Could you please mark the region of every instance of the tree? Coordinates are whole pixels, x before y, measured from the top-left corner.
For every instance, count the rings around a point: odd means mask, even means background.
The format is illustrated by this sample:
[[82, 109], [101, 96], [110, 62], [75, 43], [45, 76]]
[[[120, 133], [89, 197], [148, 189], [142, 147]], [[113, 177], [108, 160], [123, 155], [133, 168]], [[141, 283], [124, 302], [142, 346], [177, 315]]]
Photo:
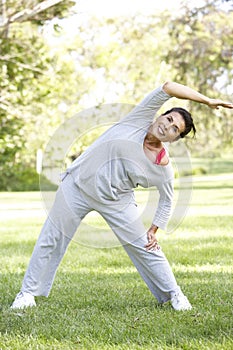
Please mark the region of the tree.
[[[40, 33], [40, 27], [48, 21], [56, 17], [62, 18], [68, 14], [70, 8], [74, 3], [68, 0], [62, 1], [49, 0], [45, 1], [23, 1], [19, 2], [14, 0], [5, 2], [7, 1], [2, 0], [1, 7], [0, 42], [1, 49], [0, 56], [1, 77], [0, 78], [1, 93], [0, 104], [0, 144], [1, 148], [0, 169], [1, 173], [5, 174], [5, 179], [12, 176], [15, 171], [19, 170], [16, 165], [22, 163], [24, 168], [26, 162], [22, 161], [22, 152], [26, 145], [27, 135], [25, 135], [25, 125], [29, 125], [33, 120], [32, 115], [36, 116], [40, 107], [43, 102], [50, 94], [51, 85], [49, 82], [49, 78], [46, 74], [50, 69], [53, 59]], [[1, 187], [5, 187], [4, 180]]]
[[[181, 15], [171, 20], [171, 18], [167, 19], [169, 30], [169, 35], [171, 40], [170, 47], [166, 54], [163, 58], [167, 64], [173, 67], [173, 79], [177, 81], [191, 86], [209, 96], [215, 98], [222, 98], [230, 100], [230, 92], [232, 89], [233, 67], [232, 53], [233, 47], [233, 11], [227, 11], [222, 10], [219, 2], [207, 1], [205, 6], [201, 8], [192, 8], [184, 7]], [[218, 113], [214, 113], [199, 105], [190, 104], [189, 108], [195, 116], [198, 129], [198, 133], [201, 137], [198, 139], [199, 149], [202, 153], [206, 153], [211, 150], [215, 152], [232, 143], [232, 136], [233, 127], [232, 116], [229, 111], [222, 110]], [[213, 116], [216, 114], [219, 118]]]
[[[64, 120], [83, 109], [103, 104], [116, 103], [136, 104], [146, 94], [160, 83], [171, 79], [190, 86], [210, 96], [228, 98], [233, 69], [232, 68], [232, 12], [226, 13], [218, 7], [222, 1], [207, 1], [205, 6], [199, 9], [183, 6], [177, 14], [167, 11], [155, 14], [103, 19], [91, 18], [84, 24], [77, 20], [74, 36], [64, 31], [62, 18], [70, 11], [71, 1], [61, 1], [41, 12], [41, 7], [52, 3], [48, 1], [30, 1], [18, 3], [13, 0], [2, 7], [3, 16], [0, 39], [1, 43], [0, 63], [2, 71], [0, 81], [2, 90], [0, 120], [1, 126], [1, 152], [0, 169], [6, 173], [12, 174], [13, 166], [22, 163], [24, 167], [34, 161], [36, 148], [44, 146], [49, 137]], [[215, 112], [208, 110], [211, 119], [206, 115], [207, 107], [193, 104], [189, 105], [186, 101], [179, 101], [180, 105], [191, 110], [197, 123], [199, 139], [191, 149], [202, 150], [208, 143], [208, 149], [215, 150], [232, 142], [232, 116], [222, 111], [219, 118], [214, 117]], [[47, 23], [57, 16], [62, 20], [54, 22], [54, 33], [53, 40], [47, 40], [45, 33]], [[173, 99], [163, 108], [169, 108], [178, 103]], [[25, 11], [27, 3], [31, 3], [29, 11]], [[74, 125], [78, 136], [80, 126]], [[81, 148], [86, 146], [86, 140], [82, 140]], [[101, 121], [97, 118], [93, 121], [97, 124]], [[56, 30], [58, 22], [60, 32]], [[87, 134], [88, 143], [90, 138]]]
[[[220, 2], [207, 1], [203, 8], [191, 8], [184, 5], [178, 14], [172, 14], [168, 11], [159, 14], [148, 16], [138, 15], [133, 18], [122, 17], [115, 19], [91, 19], [88, 23], [88, 27], [79, 28], [76, 38], [76, 54], [75, 59], [81, 70], [86, 68], [96, 81], [96, 87], [89, 95], [91, 101], [93, 96], [97, 104], [115, 102], [137, 103], [144, 95], [158, 84], [167, 80], [173, 80], [190, 86], [213, 98], [217, 97], [230, 100], [229, 94], [231, 86], [233, 70], [232, 52], [233, 42], [233, 14], [221, 9]], [[233, 129], [231, 112], [222, 109], [218, 112], [210, 110], [205, 106], [184, 101], [171, 101], [167, 108], [178, 103], [192, 112], [198, 129], [198, 142], [189, 140], [192, 150], [202, 154], [215, 153], [220, 149], [232, 143], [232, 133]]]

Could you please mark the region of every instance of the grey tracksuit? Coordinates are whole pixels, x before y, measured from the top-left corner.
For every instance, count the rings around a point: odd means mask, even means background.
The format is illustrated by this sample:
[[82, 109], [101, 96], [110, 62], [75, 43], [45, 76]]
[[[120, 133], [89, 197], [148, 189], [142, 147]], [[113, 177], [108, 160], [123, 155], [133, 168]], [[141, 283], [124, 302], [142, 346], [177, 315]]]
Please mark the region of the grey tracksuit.
[[140, 186], [146, 188], [156, 186], [160, 195], [158, 206], [152, 221], [157, 226], [164, 229], [170, 216], [173, 192], [173, 170], [171, 164], [164, 166], [153, 164], [146, 156], [143, 149], [143, 142], [145, 137], [157, 111], [170, 97], [160, 87], [151, 93], [123, 119], [108, 130], [101, 136], [79, 157], [72, 164], [68, 169], [59, 187], [53, 207], [43, 227], [35, 248], [27, 271], [25, 275], [21, 291], [26, 291], [36, 296], [41, 295], [48, 296], [55, 276], [56, 270], [65, 252], [68, 245], [81, 221], [89, 211], [95, 210], [101, 214], [116, 235], [149, 288], [160, 303], [171, 299], [171, 295], [179, 290], [174, 276], [162, 250], [146, 251], [144, 246], [147, 242], [146, 230], [143, 225], [135, 202], [133, 188]]

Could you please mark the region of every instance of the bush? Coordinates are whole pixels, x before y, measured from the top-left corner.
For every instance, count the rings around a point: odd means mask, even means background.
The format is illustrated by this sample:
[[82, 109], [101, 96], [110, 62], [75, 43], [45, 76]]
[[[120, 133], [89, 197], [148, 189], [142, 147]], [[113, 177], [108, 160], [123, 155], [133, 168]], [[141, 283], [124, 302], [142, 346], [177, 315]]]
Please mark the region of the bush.
[[207, 170], [205, 168], [199, 167], [197, 168], [191, 169], [190, 171], [186, 170], [182, 171], [178, 174], [176, 171], [175, 175], [175, 179], [176, 178], [195, 175], [201, 175], [199, 176], [207, 174]]
[[[34, 168], [30, 167], [24, 167], [22, 165], [11, 168], [5, 169], [4, 174], [2, 174], [2, 178], [0, 184], [0, 191], [38, 191], [40, 190], [39, 181], [39, 176]], [[43, 184], [48, 184], [48, 188], [51, 190], [56, 188], [56, 186], [50, 183], [47, 179], [42, 176], [43, 182]]]

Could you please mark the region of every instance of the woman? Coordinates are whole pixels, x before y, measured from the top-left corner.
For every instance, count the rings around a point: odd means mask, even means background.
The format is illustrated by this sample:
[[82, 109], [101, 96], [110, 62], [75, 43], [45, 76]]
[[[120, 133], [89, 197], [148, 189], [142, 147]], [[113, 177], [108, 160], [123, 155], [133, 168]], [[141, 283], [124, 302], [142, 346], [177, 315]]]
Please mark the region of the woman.
[[[205, 104], [211, 108], [216, 109], [220, 106], [227, 108], [233, 108], [233, 104], [216, 99], [211, 99], [188, 87], [174, 82], [167, 82], [151, 93], [123, 119], [108, 130], [101, 136], [79, 157], [72, 164], [65, 174], [59, 187], [53, 207], [43, 227], [33, 252], [21, 289], [11, 307], [14, 309], [35, 306], [35, 296], [48, 296], [54, 279], [57, 268], [63, 257], [67, 247], [82, 219], [92, 210], [99, 212], [109, 225], [116, 235], [147, 285], [160, 304], [170, 301], [175, 310], [188, 310], [192, 308], [187, 298], [182, 292], [176, 281], [169, 264], [157, 241], [156, 234], [158, 228], [165, 228], [169, 218], [171, 210], [173, 191], [173, 170], [164, 146], [163, 142], [173, 142], [186, 135], [191, 131], [196, 132], [191, 114], [182, 108], [174, 108], [161, 115], [154, 121], [155, 114], [164, 103], [172, 97], [189, 100]], [[139, 185], [146, 188], [156, 186], [160, 195], [158, 206], [150, 227], [146, 232], [138, 213], [133, 190]]]

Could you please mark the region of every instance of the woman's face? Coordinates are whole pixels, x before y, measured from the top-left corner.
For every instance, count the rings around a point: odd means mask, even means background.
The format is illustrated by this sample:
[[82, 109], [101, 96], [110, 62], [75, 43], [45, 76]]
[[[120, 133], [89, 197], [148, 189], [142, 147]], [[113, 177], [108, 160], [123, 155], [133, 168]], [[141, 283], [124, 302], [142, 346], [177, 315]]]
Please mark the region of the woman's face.
[[154, 122], [151, 126], [149, 132], [159, 140], [162, 142], [173, 142], [177, 140], [182, 132], [185, 130], [185, 123], [183, 117], [177, 112], [171, 112], [168, 114], [159, 116]]

